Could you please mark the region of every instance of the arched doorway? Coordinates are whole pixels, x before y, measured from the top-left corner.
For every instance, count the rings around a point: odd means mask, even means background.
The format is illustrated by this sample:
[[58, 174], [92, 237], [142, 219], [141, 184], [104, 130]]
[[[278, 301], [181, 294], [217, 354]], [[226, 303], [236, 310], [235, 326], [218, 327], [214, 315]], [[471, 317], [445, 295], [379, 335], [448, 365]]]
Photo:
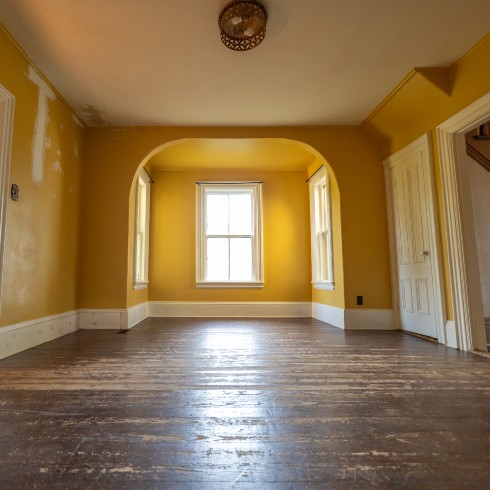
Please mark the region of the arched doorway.
[[[309, 202], [307, 177], [322, 165], [328, 169], [332, 188], [332, 216], [337, 235], [334, 246], [339, 249], [335, 266], [338, 286], [335, 291], [321, 292], [343, 298], [340, 220], [340, 196], [335, 176], [321, 155], [308, 145], [294, 140], [279, 138], [191, 138], [172, 141], [153, 150], [141, 164], [134, 177], [129, 203], [128, 285], [134, 284], [134, 236], [135, 220], [136, 184], [139, 174], [147, 171], [151, 176], [151, 206], [149, 287], [137, 290], [128, 286], [128, 303], [130, 309], [135, 308], [134, 320], [150, 316], [311, 316], [311, 271]], [[265, 283], [263, 290], [255, 291], [240, 289], [205, 291], [196, 288], [196, 198], [196, 181], [251, 181], [264, 181], [264, 237]], [[146, 307], [137, 306], [146, 303]]]

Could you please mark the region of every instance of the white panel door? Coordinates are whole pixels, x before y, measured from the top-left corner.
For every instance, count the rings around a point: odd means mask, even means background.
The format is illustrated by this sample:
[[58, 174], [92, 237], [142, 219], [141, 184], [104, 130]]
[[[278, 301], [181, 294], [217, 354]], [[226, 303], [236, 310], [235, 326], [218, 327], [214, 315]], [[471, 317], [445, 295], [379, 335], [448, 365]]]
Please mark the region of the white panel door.
[[395, 252], [398, 282], [400, 318], [401, 329], [431, 337], [437, 338], [437, 317], [434, 298], [434, 268], [432, 262], [432, 258], [429, 215], [427, 188], [430, 184], [425, 177], [424, 168], [424, 153], [419, 149], [415, 149], [397, 160], [391, 167], [389, 172], [391, 184], [392, 225], [394, 229]]

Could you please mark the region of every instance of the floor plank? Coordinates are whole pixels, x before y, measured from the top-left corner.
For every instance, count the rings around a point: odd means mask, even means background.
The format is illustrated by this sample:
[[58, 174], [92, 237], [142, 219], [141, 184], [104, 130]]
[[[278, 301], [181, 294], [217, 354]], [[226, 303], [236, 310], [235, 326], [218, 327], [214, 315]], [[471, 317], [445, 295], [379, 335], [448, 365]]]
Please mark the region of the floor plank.
[[146, 489], [163, 488], [215, 489], [228, 488], [336, 488], [442, 488], [487, 488], [490, 477], [490, 359], [464, 353], [397, 332], [345, 332], [311, 319], [228, 320], [224, 319], [148, 319], [124, 335], [111, 331], [81, 331], [0, 361], [0, 488]]

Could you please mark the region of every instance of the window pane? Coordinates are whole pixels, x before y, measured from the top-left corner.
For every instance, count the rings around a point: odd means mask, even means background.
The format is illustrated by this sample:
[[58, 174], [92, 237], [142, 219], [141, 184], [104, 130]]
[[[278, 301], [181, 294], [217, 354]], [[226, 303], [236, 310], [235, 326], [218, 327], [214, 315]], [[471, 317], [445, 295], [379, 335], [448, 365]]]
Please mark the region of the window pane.
[[146, 223], [146, 186], [140, 177], [138, 184], [138, 192], [137, 215], [137, 219], [136, 217], [137, 223], [138, 231], [143, 233], [145, 231]]
[[139, 232], [136, 233], [135, 254], [135, 261], [136, 267], [135, 280], [140, 281], [144, 280], [143, 273], [144, 268], [143, 239], [143, 234]]
[[321, 220], [320, 224], [321, 230], [326, 230], [327, 226], [326, 227], [327, 217], [327, 205], [326, 200], [327, 196], [326, 191], [326, 185], [323, 185], [320, 190], [321, 196], [321, 205], [320, 209], [321, 215]]
[[229, 281], [229, 246], [227, 238], [207, 238], [207, 249], [206, 280], [211, 281]]
[[252, 281], [252, 238], [230, 238], [230, 281]]
[[245, 193], [237, 193], [229, 195], [229, 205], [230, 227], [230, 234], [241, 235], [252, 235], [252, 196], [250, 192]]
[[228, 234], [228, 195], [224, 194], [206, 193], [206, 235], [224, 235]]
[[320, 248], [321, 254], [320, 258], [321, 262], [321, 278], [319, 279], [326, 281], [330, 279], [330, 276], [328, 268], [329, 264], [328, 263], [328, 233], [324, 232], [320, 234]]

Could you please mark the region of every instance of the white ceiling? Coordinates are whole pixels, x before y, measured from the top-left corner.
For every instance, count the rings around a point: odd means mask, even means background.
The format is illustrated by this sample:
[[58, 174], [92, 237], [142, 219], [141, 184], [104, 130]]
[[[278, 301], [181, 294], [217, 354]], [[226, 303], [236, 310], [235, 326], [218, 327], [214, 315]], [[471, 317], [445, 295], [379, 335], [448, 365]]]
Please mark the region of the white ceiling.
[[351, 124], [360, 123], [412, 68], [451, 65], [488, 32], [490, 24], [490, 0], [263, 0], [269, 15], [267, 35], [262, 44], [249, 52], [233, 52], [220, 42], [217, 17], [228, 0], [0, 0], [0, 20], [88, 125], [235, 125], [239, 126]]

